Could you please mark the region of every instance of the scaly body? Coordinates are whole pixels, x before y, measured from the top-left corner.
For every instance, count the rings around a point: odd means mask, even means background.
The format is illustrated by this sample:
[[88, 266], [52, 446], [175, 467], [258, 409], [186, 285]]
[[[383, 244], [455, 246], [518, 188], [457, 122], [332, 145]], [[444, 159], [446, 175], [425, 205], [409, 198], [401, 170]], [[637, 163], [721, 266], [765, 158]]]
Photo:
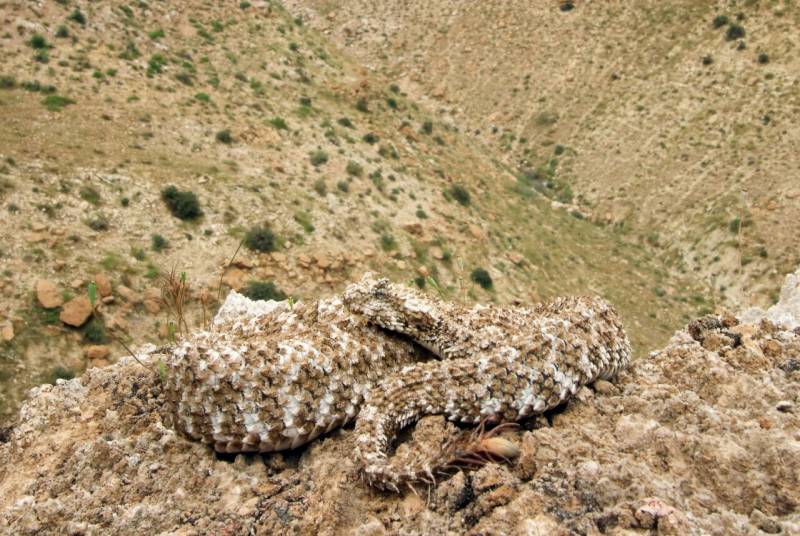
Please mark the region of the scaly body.
[[[448, 452], [412, 466], [393, 467], [387, 452], [398, 430], [427, 414], [444, 414], [451, 420], [469, 423], [511, 421], [552, 408], [570, 397], [579, 387], [601, 377], [611, 377], [629, 362], [631, 346], [612, 308], [600, 298], [562, 298], [533, 308], [480, 306], [469, 309], [427, 297], [422, 293], [367, 276], [346, 290], [342, 299], [334, 298], [290, 307], [284, 302], [255, 317], [228, 320], [183, 341], [173, 350], [165, 389], [176, 410], [177, 427], [191, 437], [211, 444], [220, 452], [267, 452], [296, 447], [358, 416], [356, 453], [367, 482], [376, 487], [398, 490], [401, 485], [426, 478], [449, 461]], [[408, 341], [408, 337], [443, 360], [437, 361]]]
[[393, 466], [388, 457], [389, 446], [400, 429], [426, 414], [444, 414], [448, 419], [465, 423], [514, 421], [556, 407], [575, 393], [579, 387], [601, 378], [610, 378], [629, 364], [630, 344], [614, 310], [603, 299], [590, 297], [562, 298], [530, 308], [516, 307], [476, 306], [470, 309], [433, 299], [411, 289], [368, 277], [345, 290], [344, 299], [350, 309], [363, 315], [379, 326], [407, 335], [446, 360], [408, 365], [379, 382], [367, 397], [356, 424], [357, 454], [367, 481], [378, 487], [398, 490], [402, 484], [428, 479], [449, 462], [448, 453], [414, 465]]

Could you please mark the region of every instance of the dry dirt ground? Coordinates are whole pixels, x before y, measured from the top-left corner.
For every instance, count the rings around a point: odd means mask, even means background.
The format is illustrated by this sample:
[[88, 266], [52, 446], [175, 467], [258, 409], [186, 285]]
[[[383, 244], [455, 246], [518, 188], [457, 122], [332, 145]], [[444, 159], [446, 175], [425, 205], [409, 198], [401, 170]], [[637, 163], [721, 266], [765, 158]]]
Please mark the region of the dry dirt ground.
[[[129, 358], [106, 368], [92, 368], [81, 378], [35, 388], [22, 407], [18, 422], [0, 434], [0, 529], [7, 534], [131, 534], [154, 533], [195, 534], [705, 534], [798, 534], [800, 528], [800, 271], [787, 280], [781, 311], [771, 311], [767, 318], [781, 317], [788, 323], [779, 325], [752, 311], [747, 314], [755, 323], [741, 323], [732, 315], [702, 317], [676, 333], [665, 348], [638, 360], [613, 383], [602, 381], [582, 389], [569, 405], [502, 434], [522, 450], [516, 462], [458, 472], [432, 486], [398, 494], [374, 492], [359, 480], [352, 458], [353, 429], [338, 430], [308, 446], [283, 454], [217, 457], [210, 448], [181, 438], [170, 428], [171, 410], [165, 406], [158, 377]], [[439, 417], [424, 418], [397, 451], [401, 457], [439, 449], [455, 427]]]
[[[754, 304], [763, 305], [776, 295], [781, 278], [800, 262], [794, 242], [800, 229], [800, 194], [797, 151], [800, 92], [796, 74], [800, 68], [800, 9], [790, 1], [668, 0], [568, 2], [574, 9], [560, 9], [565, 2], [516, 0], [409, 0], [400, 7], [395, 0], [285, 0], [285, 4], [363, 64], [394, 79], [445, 122], [462, 126], [466, 134], [520, 175], [545, 177], [565, 186], [560, 195], [574, 194], [575, 200], [596, 221], [621, 229], [654, 251], [670, 270], [708, 281], [718, 299], [735, 308]], [[554, 150], [560, 147], [557, 166], [551, 167]]]

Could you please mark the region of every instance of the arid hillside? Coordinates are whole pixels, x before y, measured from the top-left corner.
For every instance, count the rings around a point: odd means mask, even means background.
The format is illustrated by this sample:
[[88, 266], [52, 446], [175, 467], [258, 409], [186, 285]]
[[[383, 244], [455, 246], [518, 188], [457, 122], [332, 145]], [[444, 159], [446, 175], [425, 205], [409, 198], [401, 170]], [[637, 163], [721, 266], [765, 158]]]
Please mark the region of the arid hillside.
[[708, 282], [721, 302], [740, 307], [775, 299], [781, 274], [793, 269], [800, 260], [796, 244], [800, 225], [800, 161], [798, 155], [800, 9], [789, 1], [739, 1], [651, 0], [632, 2], [466, 0], [393, 2], [379, 1], [289, 0], [285, 3], [371, 69], [397, 81], [402, 88], [428, 106], [440, 121], [454, 125], [517, 175], [563, 201], [575, 201], [594, 222], [613, 228], [649, 249], [668, 270]]
[[[692, 275], [676, 277], [651, 250], [590, 219], [577, 207], [550, 199], [560, 186], [554, 183], [541, 195], [536, 181], [517, 179], [513, 167], [460, 125], [440, 115], [437, 103], [406, 89], [406, 81], [371, 71], [308, 25], [305, 17], [270, 2], [221, 3], [62, 1], [0, 3], [0, 123], [0, 247], [2, 304], [0, 313], [0, 418], [10, 417], [29, 386], [75, 375], [87, 367], [107, 364], [144, 342], [167, 342], [176, 332], [175, 319], [161, 299], [162, 277], [173, 271], [191, 285], [188, 329], [207, 319], [230, 287], [252, 296], [306, 299], [336, 291], [368, 269], [465, 301], [532, 301], [558, 294], [599, 293], [619, 307], [639, 352], [662, 345], [670, 333], [695, 315], [715, 309], [705, 282]], [[232, 265], [222, 270], [244, 237], [245, 243]]]

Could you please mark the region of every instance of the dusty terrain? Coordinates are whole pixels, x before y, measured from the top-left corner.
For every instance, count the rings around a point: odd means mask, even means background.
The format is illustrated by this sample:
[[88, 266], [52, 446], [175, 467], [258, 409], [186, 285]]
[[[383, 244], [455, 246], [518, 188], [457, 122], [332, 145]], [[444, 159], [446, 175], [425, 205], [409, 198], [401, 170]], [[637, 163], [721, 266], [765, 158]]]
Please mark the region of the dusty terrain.
[[775, 297], [781, 277], [800, 262], [794, 242], [800, 228], [800, 192], [797, 154], [800, 91], [797, 84], [800, 11], [792, 2], [667, 0], [570, 2], [574, 9], [562, 10], [558, 1], [490, 0], [407, 1], [400, 8], [393, 0], [287, 0], [284, 4], [308, 18], [308, 22], [370, 68], [392, 78], [434, 112], [439, 120], [455, 125], [519, 175], [544, 177], [562, 185], [559, 196], [572, 197], [594, 221], [616, 229], [652, 250], [671, 272], [686, 273], [709, 283], [717, 299], [729, 306], [763, 305]]
[[[751, 310], [749, 315], [756, 323], [743, 324], [731, 315], [702, 317], [675, 334], [664, 349], [642, 357], [614, 383], [599, 381], [563, 409], [523, 423], [519, 429], [502, 433], [522, 449], [519, 459], [508, 465], [488, 464], [476, 470], [458, 472], [434, 486], [398, 494], [375, 492], [358, 479], [352, 457], [353, 429], [338, 430], [304, 448], [281, 454], [231, 456], [221, 460], [210, 448], [180, 437], [170, 428], [171, 410], [164, 402], [158, 376], [127, 357], [111, 367], [90, 369], [82, 378], [36, 388], [21, 408], [19, 421], [0, 435], [0, 524], [6, 534], [68, 533], [285, 534], [796, 534], [800, 529], [800, 434], [800, 308], [800, 271], [787, 281], [783, 302], [766, 316], [780, 315], [786, 323], [777, 325]], [[438, 449], [455, 428], [438, 417], [424, 419], [397, 451], [401, 457]]]

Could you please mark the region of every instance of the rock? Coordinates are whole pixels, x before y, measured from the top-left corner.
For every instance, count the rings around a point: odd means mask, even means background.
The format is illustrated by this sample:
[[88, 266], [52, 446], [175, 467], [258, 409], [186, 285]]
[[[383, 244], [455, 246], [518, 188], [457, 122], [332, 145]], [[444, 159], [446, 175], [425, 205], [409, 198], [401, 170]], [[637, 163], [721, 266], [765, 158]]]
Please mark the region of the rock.
[[486, 236], [482, 229], [476, 225], [470, 224], [468, 227], [468, 232], [476, 239], [481, 240], [485, 239]]
[[92, 306], [87, 296], [81, 295], [69, 301], [64, 305], [59, 317], [62, 322], [73, 327], [80, 327], [86, 322], [92, 313]]
[[525, 261], [525, 257], [522, 255], [518, 253], [514, 252], [510, 252], [506, 254], [507, 257], [513, 264], [518, 265], [522, 265]]
[[152, 287], [145, 291], [143, 302], [145, 308], [148, 312], [152, 314], [156, 314], [160, 312], [161, 306], [161, 293], [159, 289]]
[[643, 504], [637, 509], [634, 515], [638, 523], [641, 528], [652, 529], [658, 528], [658, 533], [674, 535], [685, 534], [688, 532], [688, 523], [683, 514], [657, 497], [643, 499]]
[[97, 287], [97, 291], [100, 297], [106, 297], [112, 295], [112, 286], [110, 281], [106, 275], [102, 273], [99, 273], [94, 275], [94, 281]]
[[141, 302], [142, 298], [140, 294], [127, 287], [128, 286], [120, 285], [117, 288], [117, 293], [127, 302], [131, 304], [137, 304]]
[[563, 532], [557, 520], [545, 514], [539, 514], [534, 517], [527, 519], [523, 522], [524, 534], [531, 536], [547, 536], [560, 534]]
[[608, 396], [618, 394], [618, 388], [608, 381], [603, 379], [599, 379], [594, 382], [594, 387], [595, 391], [603, 395]]
[[421, 224], [417, 222], [411, 223], [402, 225], [401, 228], [410, 234], [416, 236], [422, 236], [423, 232], [423, 228]]
[[444, 252], [437, 246], [435, 246], [430, 249], [430, 253], [433, 258], [437, 260], [443, 260], [444, 256]]
[[384, 525], [377, 519], [373, 517], [370, 520], [354, 529], [352, 533], [355, 536], [381, 536], [387, 533], [386, 532]]
[[65, 302], [57, 287], [51, 280], [39, 279], [36, 283], [36, 291], [37, 299], [41, 306], [45, 308], [52, 308], [60, 306]]
[[242, 270], [238, 268], [230, 268], [225, 271], [222, 281], [224, 284], [237, 291], [244, 287], [249, 276]]
[[93, 360], [104, 359], [108, 357], [110, 353], [110, 348], [105, 345], [89, 345], [84, 350], [84, 355], [89, 359]]
[[4, 342], [8, 342], [12, 341], [15, 335], [13, 327], [13, 324], [9, 323], [5, 323], [0, 330], [0, 337]]
[[429, 270], [426, 266], [422, 265], [417, 268], [417, 273], [421, 276], [427, 278], [430, 274]]
[[775, 407], [777, 411], [784, 413], [789, 413], [793, 412], [794, 405], [791, 401], [787, 400], [783, 400], [778, 402]]

